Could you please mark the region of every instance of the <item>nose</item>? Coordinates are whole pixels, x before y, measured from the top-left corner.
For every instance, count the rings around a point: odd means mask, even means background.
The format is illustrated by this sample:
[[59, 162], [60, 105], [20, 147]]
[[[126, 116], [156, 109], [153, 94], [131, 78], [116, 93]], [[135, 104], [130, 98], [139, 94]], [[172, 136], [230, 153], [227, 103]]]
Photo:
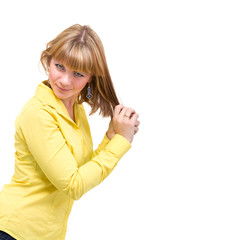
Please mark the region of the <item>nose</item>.
[[62, 78], [61, 76], [59, 83], [60, 81], [60, 87], [64, 88], [68, 88], [71, 84], [70, 76], [66, 73], [62, 75]]

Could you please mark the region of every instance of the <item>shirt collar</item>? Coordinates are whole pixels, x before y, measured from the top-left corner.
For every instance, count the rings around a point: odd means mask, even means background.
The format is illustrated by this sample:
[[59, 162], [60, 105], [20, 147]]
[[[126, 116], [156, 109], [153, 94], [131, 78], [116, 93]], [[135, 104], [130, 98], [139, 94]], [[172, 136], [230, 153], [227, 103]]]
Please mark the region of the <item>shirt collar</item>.
[[[43, 104], [48, 105], [53, 108], [56, 109], [57, 112], [66, 118], [70, 121], [74, 123], [74, 122], [70, 117], [66, 108], [61, 99], [60, 99], [55, 95], [53, 90], [49, 87], [46, 84], [47, 80], [46, 80], [44, 81], [43, 81], [38, 85], [34, 96], [43, 103]], [[75, 119], [76, 123], [78, 120], [76, 115], [78, 115], [77, 112], [79, 112], [76, 105], [80, 105], [75, 102], [74, 105]]]

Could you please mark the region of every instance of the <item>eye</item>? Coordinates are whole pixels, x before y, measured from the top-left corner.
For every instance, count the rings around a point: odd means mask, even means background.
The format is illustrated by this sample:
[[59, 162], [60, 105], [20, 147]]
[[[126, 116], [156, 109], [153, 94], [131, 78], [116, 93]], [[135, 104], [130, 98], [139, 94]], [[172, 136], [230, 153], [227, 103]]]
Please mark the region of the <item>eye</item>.
[[63, 65], [59, 64], [55, 64], [56, 67], [61, 70], [65, 70], [64, 69]]
[[84, 75], [80, 73], [76, 72], [74, 72], [74, 75], [77, 77], [84, 77]]

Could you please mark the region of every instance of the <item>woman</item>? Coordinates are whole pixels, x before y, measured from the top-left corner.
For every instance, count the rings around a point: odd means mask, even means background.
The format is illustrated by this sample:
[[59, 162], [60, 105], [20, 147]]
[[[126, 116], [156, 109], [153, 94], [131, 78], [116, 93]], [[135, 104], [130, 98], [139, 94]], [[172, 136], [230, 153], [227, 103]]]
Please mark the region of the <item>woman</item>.
[[[68, 219], [74, 200], [78, 200], [81, 196], [104, 180], [110, 173], [124, 154], [128, 151], [139, 126], [138, 115], [133, 109], [120, 105], [116, 96], [107, 65], [102, 44], [96, 33], [89, 26], [73, 25], [47, 44], [47, 48], [41, 53], [41, 62], [48, 75], [48, 81], [44, 81], [39, 84], [33, 97], [27, 102], [18, 116], [15, 123], [16, 130], [15, 137], [15, 171], [10, 184], [5, 184], [0, 194], [0, 239], [35, 240], [58, 240], [65, 239]], [[82, 102], [90, 103], [92, 114], [99, 110], [103, 117], [111, 117], [109, 127], [101, 143], [93, 153], [91, 134]]]

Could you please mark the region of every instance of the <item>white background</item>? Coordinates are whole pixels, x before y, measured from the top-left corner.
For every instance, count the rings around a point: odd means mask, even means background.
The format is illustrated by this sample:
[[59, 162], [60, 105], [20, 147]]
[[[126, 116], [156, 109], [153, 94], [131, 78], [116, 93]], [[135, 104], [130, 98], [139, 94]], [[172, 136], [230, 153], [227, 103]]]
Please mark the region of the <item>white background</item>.
[[[0, 5], [0, 61], [1, 73], [0, 82], [1, 120], [0, 124], [1, 138], [0, 187], [9, 182], [14, 171], [14, 122], [23, 105], [34, 93], [39, 82], [47, 78], [39, 64], [40, 53], [45, 48], [45, 44], [66, 28], [77, 23], [90, 25], [98, 34], [104, 44], [111, 75], [120, 98], [125, 105], [135, 108], [140, 115], [141, 126], [130, 151], [125, 155], [111, 175], [102, 183], [75, 202], [68, 223], [66, 240], [108, 240], [117, 239], [187, 240], [240, 239], [240, 192], [239, 156], [240, 132], [239, 95], [240, 37], [240, 9], [237, 1], [224, 0], [179, 1], [175, 0], [157, 1], [150, 0], [92, 1], [59, 1], [36, 1], [2, 1]], [[99, 144], [107, 128], [108, 120], [95, 115], [89, 118], [95, 147]]]

